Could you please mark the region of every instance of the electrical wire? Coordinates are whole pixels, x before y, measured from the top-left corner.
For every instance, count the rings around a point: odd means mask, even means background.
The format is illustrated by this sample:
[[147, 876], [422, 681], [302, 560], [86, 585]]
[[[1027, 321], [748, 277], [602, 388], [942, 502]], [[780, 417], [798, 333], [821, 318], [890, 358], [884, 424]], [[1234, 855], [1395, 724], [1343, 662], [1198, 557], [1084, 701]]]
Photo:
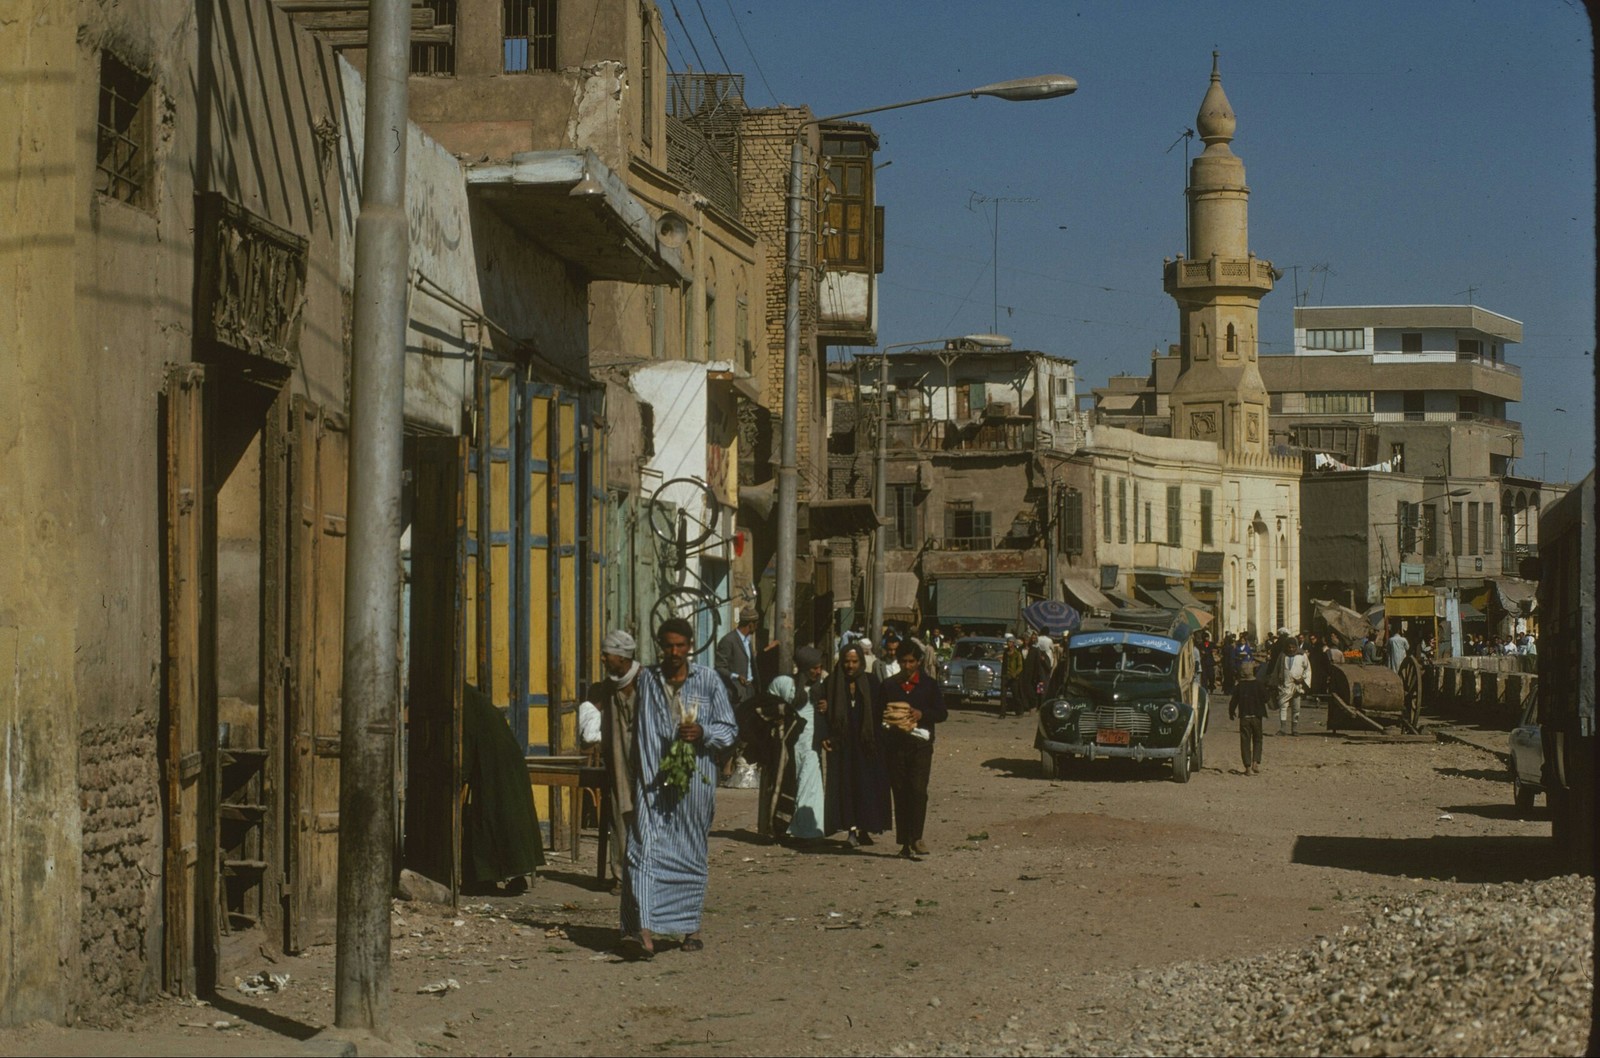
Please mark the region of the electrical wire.
[[709, 69], [701, 57], [695, 42], [681, 15], [676, 0], [669, 0], [669, 4], [697, 64], [702, 71]]
[[702, 20], [711, 38], [712, 44], [723, 64], [723, 72], [732, 73], [734, 68], [728, 61], [721, 48], [715, 32], [707, 17], [701, 0], [695, 0], [698, 9]]
[[724, 0], [739, 36], [750, 56], [753, 65], [774, 106], [781, 105], [777, 96], [768, 82], [763, 70], [745, 35], [731, 0]]

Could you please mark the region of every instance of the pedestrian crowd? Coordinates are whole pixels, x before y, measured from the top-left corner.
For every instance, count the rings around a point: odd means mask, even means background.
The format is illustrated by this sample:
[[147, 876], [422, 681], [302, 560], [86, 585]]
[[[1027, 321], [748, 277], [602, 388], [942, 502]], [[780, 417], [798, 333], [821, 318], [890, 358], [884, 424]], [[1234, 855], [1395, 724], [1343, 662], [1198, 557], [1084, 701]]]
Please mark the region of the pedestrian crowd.
[[[620, 873], [622, 954], [631, 959], [652, 958], [660, 936], [678, 937], [680, 951], [702, 950], [701, 920], [708, 877], [708, 843], [717, 790], [745, 760], [761, 772], [755, 831], [763, 838], [804, 849], [821, 847], [831, 839], [852, 850], [871, 846], [892, 827], [899, 857], [915, 862], [930, 854], [924, 835], [937, 726], [948, 717], [939, 672], [955, 639], [933, 627], [917, 637], [885, 628], [875, 640], [856, 629], [831, 642], [832, 660], [813, 646], [795, 649], [793, 670], [763, 680], [763, 659], [776, 645], [756, 646], [757, 614], [746, 606], [735, 628], [716, 642], [711, 666], [698, 665], [694, 628], [683, 618], [666, 619], [654, 632], [655, 664], [642, 663], [635, 638], [620, 629], [605, 636], [600, 657], [607, 676], [592, 687], [578, 717], [582, 739], [605, 769], [614, 820], [612, 848]], [[1197, 677], [1206, 691], [1229, 695], [1229, 717], [1238, 719], [1243, 775], [1260, 775], [1264, 727], [1275, 708], [1279, 735], [1299, 735], [1303, 700], [1327, 692], [1331, 668], [1351, 662], [1388, 665], [1405, 678], [1431, 657], [1432, 642], [1393, 629], [1382, 641], [1279, 630], [1257, 642], [1252, 632], [1196, 633]], [[1034, 712], [1054, 693], [1066, 639], [1006, 634], [997, 665], [1003, 688], [1001, 711]], [[1505, 637], [1467, 640], [1467, 652], [1504, 652]], [[1536, 653], [1531, 635], [1508, 649]]]

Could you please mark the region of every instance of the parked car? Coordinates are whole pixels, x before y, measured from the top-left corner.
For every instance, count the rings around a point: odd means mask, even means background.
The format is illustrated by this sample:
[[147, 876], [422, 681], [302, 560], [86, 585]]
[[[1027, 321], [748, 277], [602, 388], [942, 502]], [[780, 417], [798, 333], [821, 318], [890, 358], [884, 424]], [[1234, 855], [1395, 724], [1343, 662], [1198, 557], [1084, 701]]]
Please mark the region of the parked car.
[[1518, 724], [1509, 735], [1510, 758], [1509, 769], [1513, 787], [1514, 802], [1519, 809], [1527, 811], [1534, 807], [1537, 796], [1544, 791], [1543, 784], [1544, 759], [1542, 733], [1537, 713], [1537, 697], [1533, 695], [1524, 710]]
[[1198, 677], [1198, 655], [1186, 632], [1163, 635], [1127, 630], [1080, 632], [1069, 639], [1060, 677], [1052, 682], [1052, 693], [1039, 709], [1036, 741], [1045, 778], [1061, 778], [1069, 763], [1106, 757], [1139, 760], [1171, 760], [1173, 779], [1184, 783], [1203, 763], [1204, 739], [1209, 713], [1209, 699]]
[[947, 704], [998, 704], [1001, 698], [1002, 678], [1002, 660], [1006, 640], [998, 637], [963, 637], [955, 642], [951, 656], [942, 675], [942, 685]]

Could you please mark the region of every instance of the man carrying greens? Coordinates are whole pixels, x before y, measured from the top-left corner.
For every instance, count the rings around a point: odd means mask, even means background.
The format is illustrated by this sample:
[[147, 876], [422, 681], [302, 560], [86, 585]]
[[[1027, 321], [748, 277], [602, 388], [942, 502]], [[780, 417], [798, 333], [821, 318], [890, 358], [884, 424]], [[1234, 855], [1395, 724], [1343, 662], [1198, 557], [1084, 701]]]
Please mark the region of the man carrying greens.
[[622, 954], [631, 959], [653, 958], [656, 934], [682, 935], [681, 951], [702, 951], [700, 925], [708, 874], [708, 838], [714, 816], [718, 766], [715, 753], [733, 746], [738, 731], [723, 681], [714, 670], [690, 663], [694, 631], [687, 620], [673, 617], [656, 629], [657, 663], [640, 672], [632, 770], [634, 812], [630, 822], [621, 910]]

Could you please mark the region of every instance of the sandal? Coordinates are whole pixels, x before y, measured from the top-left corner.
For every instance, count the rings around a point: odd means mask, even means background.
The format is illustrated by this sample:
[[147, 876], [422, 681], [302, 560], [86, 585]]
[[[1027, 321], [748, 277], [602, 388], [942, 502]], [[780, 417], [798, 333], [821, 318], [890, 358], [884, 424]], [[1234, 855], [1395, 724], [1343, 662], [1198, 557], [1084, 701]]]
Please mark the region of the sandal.
[[684, 952], [698, 952], [704, 950], [704, 943], [702, 939], [693, 936], [684, 938], [679, 949]]
[[623, 958], [628, 961], [648, 961], [655, 955], [653, 948], [645, 946], [642, 938], [636, 935], [626, 935], [621, 938], [619, 950]]

